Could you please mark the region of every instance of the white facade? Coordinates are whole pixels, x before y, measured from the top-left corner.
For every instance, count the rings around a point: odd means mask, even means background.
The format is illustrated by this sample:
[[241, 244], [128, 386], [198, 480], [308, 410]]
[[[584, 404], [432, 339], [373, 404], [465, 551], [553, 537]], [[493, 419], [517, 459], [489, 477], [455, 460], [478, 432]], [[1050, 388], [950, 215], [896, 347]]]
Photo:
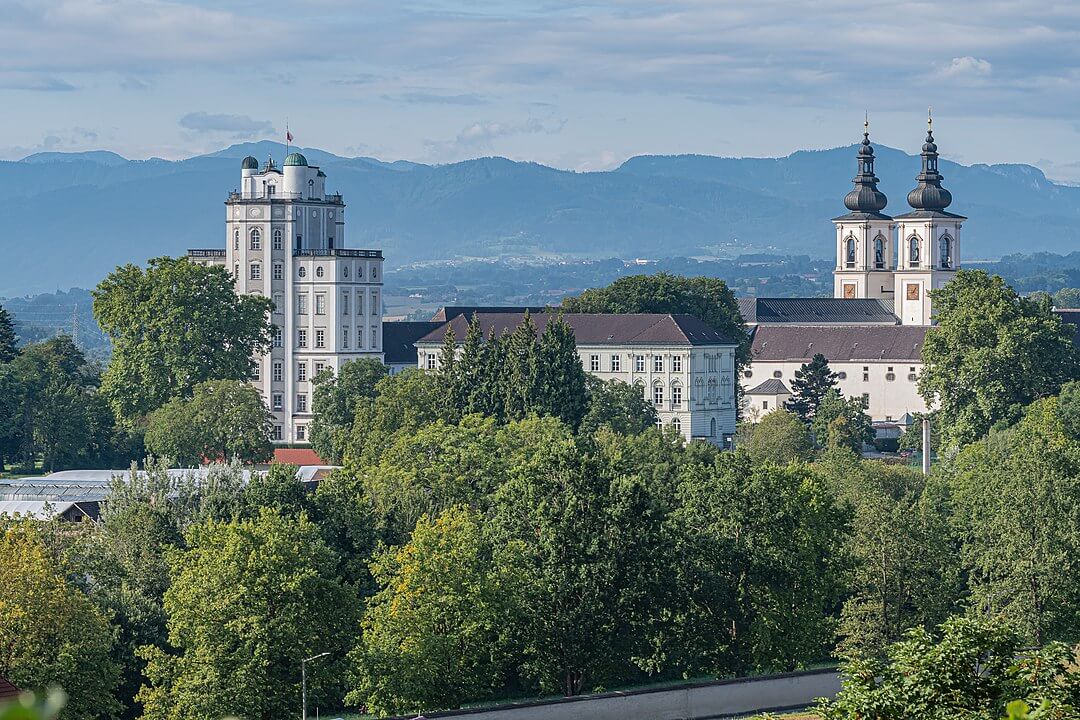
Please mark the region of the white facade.
[[325, 195], [325, 175], [316, 167], [309, 166], [301, 154], [295, 152], [287, 157], [282, 171], [269, 160], [260, 170], [254, 157], [243, 160], [240, 191], [231, 193], [226, 201], [224, 257], [206, 257], [214, 251], [188, 251], [194, 261], [225, 265], [234, 275], [237, 292], [269, 297], [275, 305], [272, 321], [277, 331], [270, 352], [256, 359], [256, 371], [251, 382], [260, 390], [273, 415], [275, 442], [308, 443], [314, 376], [324, 369], [336, 371], [345, 362], [364, 357], [382, 358], [382, 253], [378, 250], [345, 249], [345, 205], [340, 195]]
[[964, 218], [933, 215], [928, 217], [911, 217], [901, 216], [896, 219], [897, 235], [900, 241], [899, 261], [893, 282], [894, 311], [904, 325], [931, 325], [933, 320], [932, 300], [929, 292], [939, 289], [952, 279], [959, 268], [960, 248], [959, 242], [961, 225]]

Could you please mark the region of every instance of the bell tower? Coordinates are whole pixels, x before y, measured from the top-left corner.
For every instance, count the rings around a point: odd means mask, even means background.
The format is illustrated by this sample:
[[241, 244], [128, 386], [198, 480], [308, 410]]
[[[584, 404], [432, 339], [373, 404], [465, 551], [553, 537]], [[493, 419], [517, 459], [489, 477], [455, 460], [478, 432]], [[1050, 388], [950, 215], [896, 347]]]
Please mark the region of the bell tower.
[[930, 292], [939, 289], [952, 279], [959, 268], [961, 227], [965, 217], [945, 211], [952, 201], [951, 193], [941, 186], [943, 178], [938, 169], [938, 154], [932, 131], [932, 116], [928, 115], [928, 130], [921, 154], [921, 172], [916, 178], [918, 185], [906, 196], [912, 211], [895, 217], [899, 248], [897, 269], [894, 278], [894, 311], [904, 325], [930, 325], [934, 321]]
[[844, 204], [850, 212], [832, 220], [836, 227], [837, 264], [834, 273], [834, 297], [850, 299], [859, 298], [871, 298], [884, 299], [891, 306], [894, 289], [895, 251], [893, 237], [893, 219], [881, 212], [887, 204], [887, 198], [877, 187], [878, 179], [874, 173], [874, 150], [869, 140], [868, 121], [864, 121], [864, 138], [857, 154], [858, 172], [853, 180], [854, 188], [844, 197]]

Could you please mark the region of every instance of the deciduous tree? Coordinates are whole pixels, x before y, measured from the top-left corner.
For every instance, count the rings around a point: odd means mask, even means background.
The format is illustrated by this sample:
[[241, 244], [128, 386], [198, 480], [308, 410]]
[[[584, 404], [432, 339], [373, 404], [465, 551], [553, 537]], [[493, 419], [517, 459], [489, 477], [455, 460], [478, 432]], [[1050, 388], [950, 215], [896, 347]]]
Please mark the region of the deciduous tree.
[[645, 399], [641, 386], [616, 380], [605, 381], [589, 374], [586, 378], [587, 411], [581, 423], [580, 432], [584, 435], [591, 435], [601, 427], [607, 427], [616, 432], [624, 434], [638, 434], [656, 426], [656, 410], [654, 404]]
[[375, 359], [362, 358], [344, 363], [336, 375], [330, 371], [324, 371], [314, 378], [312, 409], [314, 417], [310, 427], [310, 436], [313, 448], [322, 459], [330, 463], [339, 464], [343, 461], [345, 450], [354, 424], [357, 401], [375, 398], [377, 382], [388, 375], [386, 365]]

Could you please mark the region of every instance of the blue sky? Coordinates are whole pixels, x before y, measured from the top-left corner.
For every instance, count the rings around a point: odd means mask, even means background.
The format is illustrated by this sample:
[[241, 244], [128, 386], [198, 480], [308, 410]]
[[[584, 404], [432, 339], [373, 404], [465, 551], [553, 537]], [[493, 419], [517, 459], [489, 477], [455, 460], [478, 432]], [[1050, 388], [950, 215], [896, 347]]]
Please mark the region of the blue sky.
[[946, 157], [966, 163], [1026, 162], [1040, 166], [1052, 177], [1080, 182], [1080, 3], [997, 2], [990, 0], [907, 1], [647, 0], [577, 2], [297, 0], [219, 0], [213, 3], [148, 0], [0, 0], [0, 159], [46, 150], [110, 149], [129, 157], [186, 157], [244, 140], [281, 137], [287, 120], [298, 142], [343, 154], [439, 163], [492, 154], [579, 170], [606, 169], [637, 153], [692, 153], [781, 156], [797, 149], [833, 147], [858, 140], [864, 111], [869, 110], [874, 140], [914, 152], [921, 143], [926, 107], [933, 104], [939, 144]]

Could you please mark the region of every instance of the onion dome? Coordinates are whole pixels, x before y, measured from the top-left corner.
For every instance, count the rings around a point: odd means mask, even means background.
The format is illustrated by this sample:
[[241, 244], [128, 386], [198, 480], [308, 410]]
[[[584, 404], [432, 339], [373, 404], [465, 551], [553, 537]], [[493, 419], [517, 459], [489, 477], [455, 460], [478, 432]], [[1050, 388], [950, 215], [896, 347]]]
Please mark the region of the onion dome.
[[907, 197], [908, 204], [916, 210], [937, 211], [942, 211], [950, 205], [952, 201], [951, 193], [941, 186], [943, 177], [938, 170], [938, 156], [937, 147], [932, 134], [932, 118], [928, 118], [928, 127], [926, 139], [921, 151], [922, 165], [921, 171], [917, 178], [918, 186], [910, 192]]
[[252, 156], [248, 156], [243, 159], [241, 168], [244, 170], [257, 170], [259, 166], [258, 160]]
[[304, 156], [298, 152], [293, 152], [288, 155], [283, 162], [283, 166], [306, 166], [309, 164]]
[[850, 211], [857, 213], [880, 214], [887, 204], [887, 198], [877, 187], [878, 179], [874, 173], [874, 151], [869, 140], [868, 121], [864, 125], [864, 137], [858, 152], [858, 173], [853, 180], [855, 187], [844, 197], [844, 204]]

